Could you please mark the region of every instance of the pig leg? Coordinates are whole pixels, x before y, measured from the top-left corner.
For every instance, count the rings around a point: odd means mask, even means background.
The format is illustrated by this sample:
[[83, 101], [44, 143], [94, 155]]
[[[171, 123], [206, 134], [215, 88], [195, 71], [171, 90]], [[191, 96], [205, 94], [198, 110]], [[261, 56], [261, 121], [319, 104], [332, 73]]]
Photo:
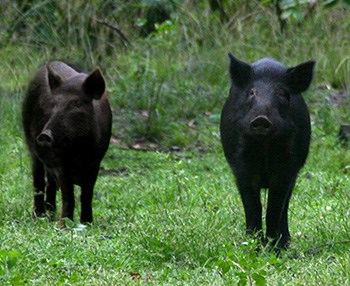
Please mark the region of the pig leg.
[[74, 196], [74, 188], [73, 184], [71, 180], [65, 176], [61, 176], [58, 180], [62, 195], [62, 212], [60, 222], [63, 227], [64, 225], [63, 218], [68, 218], [73, 221], [74, 209], [75, 205]]
[[97, 178], [97, 174], [90, 177], [91, 180], [88, 182], [86, 182], [82, 185], [81, 190], [81, 198], [80, 196], [81, 204], [81, 213], [80, 222], [83, 224], [88, 223], [92, 223], [93, 219], [92, 211], [92, 207], [93, 189]]
[[50, 213], [51, 219], [56, 211], [56, 201], [57, 185], [55, 179], [51, 174], [47, 173], [47, 177], [46, 196], [46, 208]]
[[39, 160], [39, 159], [33, 156], [32, 161], [32, 174], [33, 178], [34, 196], [34, 208], [33, 212], [35, 217], [41, 217], [45, 215], [45, 205], [44, 201], [45, 189], [45, 175], [44, 166]]
[[271, 185], [269, 190], [267, 211], [266, 220], [266, 233], [267, 237], [272, 238], [274, 243], [278, 243], [278, 248], [286, 248], [288, 244], [290, 238], [288, 226], [288, 206], [291, 195], [292, 188], [294, 185], [293, 183], [284, 181], [278, 181], [280, 182], [275, 182]]
[[246, 234], [258, 234], [263, 235], [261, 234], [262, 228], [262, 207], [260, 199], [260, 189], [254, 189], [245, 179], [238, 180], [238, 188], [240, 193], [244, 208], [246, 221]]
[[251, 189], [245, 189], [242, 193], [241, 195], [244, 207], [245, 212], [246, 224], [246, 233], [249, 234], [261, 234], [262, 228], [262, 207], [261, 205], [259, 191], [258, 191]]
[[295, 184], [295, 179], [292, 184], [290, 186], [288, 195], [285, 201], [284, 206], [282, 213], [281, 221], [280, 222], [281, 240], [280, 244], [281, 244], [283, 248], [286, 248], [288, 245], [290, 241], [290, 235], [288, 225], [288, 211], [289, 203], [293, 189]]
[[93, 189], [93, 185], [86, 185], [81, 187], [81, 214], [80, 221], [82, 224], [91, 223], [92, 223], [93, 219], [92, 212], [92, 207]]

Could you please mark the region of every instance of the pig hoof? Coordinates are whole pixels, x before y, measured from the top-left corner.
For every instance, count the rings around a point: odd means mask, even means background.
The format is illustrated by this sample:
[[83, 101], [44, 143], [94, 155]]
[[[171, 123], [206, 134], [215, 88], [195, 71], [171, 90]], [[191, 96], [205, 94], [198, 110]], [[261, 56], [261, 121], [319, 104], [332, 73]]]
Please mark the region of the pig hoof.
[[80, 220], [81, 224], [87, 225], [91, 225], [93, 221], [92, 217], [90, 218], [81, 218]]
[[46, 216], [45, 211], [44, 209], [44, 211], [35, 209], [32, 213], [32, 215], [33, 219], [42, 218]]

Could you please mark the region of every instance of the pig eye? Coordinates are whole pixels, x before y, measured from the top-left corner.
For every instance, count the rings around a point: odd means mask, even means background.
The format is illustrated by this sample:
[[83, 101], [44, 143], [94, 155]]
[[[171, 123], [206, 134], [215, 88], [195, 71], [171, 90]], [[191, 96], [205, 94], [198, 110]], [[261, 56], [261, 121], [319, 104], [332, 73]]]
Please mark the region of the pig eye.
[[255, 88], [251, 88], [249, 92], [249, 96], [252, 96], [250, 97], [255, 96], [256, 96], [256, 89]]
[[75, 108], [79, 108], [83, 106], [83, 102], [78, 100], [75, 100], [71, 102], [71, 107]]
[[277, 90], [277, 96], [283, 99], [289, 100], [289, 94], [286, 90], [282, 89], [278, 89], [280, 90]]

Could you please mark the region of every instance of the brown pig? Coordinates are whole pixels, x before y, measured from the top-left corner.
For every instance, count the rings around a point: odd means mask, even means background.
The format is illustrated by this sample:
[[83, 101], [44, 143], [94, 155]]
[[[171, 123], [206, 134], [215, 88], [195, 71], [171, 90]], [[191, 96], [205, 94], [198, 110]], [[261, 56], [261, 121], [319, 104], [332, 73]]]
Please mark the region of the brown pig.
[[61, 190], [62, 198], [62, 210], [61, 219], [68, 218], [73, 220], [74, 206], [74, 184], [79, 185], [81, 189], [81, 214], [80, 219], [81, 223], [89, 223], [93, 222], [92, 205], [93, 190], [97, 178], [101, 160], [108, 148], [111, 135], [112, 114], [108, 100], [105, 94], [105, 81], [99, 68], [88, 74], [78, 72], [63, 62], [53, 61], [40, 68], [31, 82], [23, 103], [22, 116], [25, 137], [30, 153], [32, 161], [32, 170], [34, 193], [34, 216], [39, 217], [44, 216], [47, 211], [54, 213], [56, 209], [56, 193], [59, 186]]

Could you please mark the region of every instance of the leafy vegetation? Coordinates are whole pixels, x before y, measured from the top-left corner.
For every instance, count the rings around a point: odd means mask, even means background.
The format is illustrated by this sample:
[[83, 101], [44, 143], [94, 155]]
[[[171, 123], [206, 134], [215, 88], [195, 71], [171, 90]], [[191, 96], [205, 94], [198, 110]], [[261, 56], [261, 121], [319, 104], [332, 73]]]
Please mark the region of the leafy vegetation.
[[[310, 4], [316, 3], [310, 15], [296, 20], [293, 15], [283, 14], [288, 26], [282, 33], [274, 1], [223, 1], [217, 9], [207, 1], [41, 1], [4, 1], [0, 4], [0, 66], [0, 107], [1, 113], [0, 132], [0, 280], [2, 285], [113, 285], [138, 284], [164, 285], [348, 285], [350, 281], [349, 269], [350, 261], [349, 249], [350, 153], [336, 142], [339, 125], [350, 123], [348, 88], [350, 71], [348, 37], [350, 30], [350, 11], [344, 6], [348, 1], [289, 1], [305, 14]], [[243, 209], [231, 174], [222, 154], [218, 130], [219, 113], [228, 93], [227, 55], [229, 51], [245, 61], [252, 62], [262, 57], [272, 57], [290, 66], [309, 59], [317, 60], [316, 77], [311, 89], [304, 95], [312, 115], [313, 137], [309, 158], [299, 177], [290, 206], [291, 248], [278, 257], [263, 248], [256, 252], [257, 242], [245, 236]], [[114, 115], [113, 140], [102, 166], [94, 196], [94, 225], [87, 228], [73, 223], [65, 230], [58, 229], [56, 222], [31, 218], [32, 196], [30, 161], [23, 139], [20, 121], [21, 102], [29, 79], [38, 66], [50, 59], [63, 59], [80, 65], [86, 71], [98, 65], [104, 71]], [[144, 28], [153, 7], [161, 7], [167, 19], [160, 23], [154, 22], [148, 35]], [[266, 204], [266, 196], [263, 192], [262, 199]]]

